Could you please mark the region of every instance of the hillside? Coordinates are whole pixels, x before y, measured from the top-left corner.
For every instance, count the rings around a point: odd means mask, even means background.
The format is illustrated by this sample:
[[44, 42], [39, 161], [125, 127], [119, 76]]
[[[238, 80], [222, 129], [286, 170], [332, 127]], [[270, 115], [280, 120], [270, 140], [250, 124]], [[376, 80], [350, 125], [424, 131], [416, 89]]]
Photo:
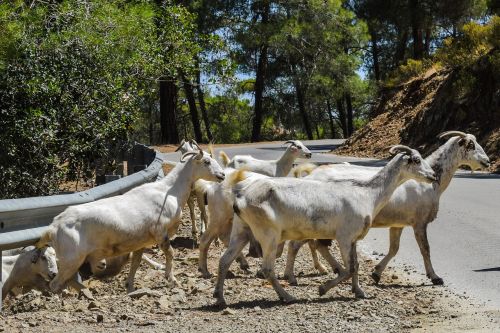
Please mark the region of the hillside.
[[378, 104], [373, 111], [374, 118], [365, 126], [359, 130], [339, 149], [334, 153], [364, 157], [388, 157], [385, 148], [391, 145], [401, 143], [417, 148], [425, 155], [435, 149], [439, 143], [436, 136], [446, 130], [459, 130], [474, 134], [489, 156], [492, 162], [491, 171], [500, 172], [500, 80], [499, 49], [494, 49], [467, 68], [441, 69], [431, 68], [421, 75], [393, 88], [383, 90]]

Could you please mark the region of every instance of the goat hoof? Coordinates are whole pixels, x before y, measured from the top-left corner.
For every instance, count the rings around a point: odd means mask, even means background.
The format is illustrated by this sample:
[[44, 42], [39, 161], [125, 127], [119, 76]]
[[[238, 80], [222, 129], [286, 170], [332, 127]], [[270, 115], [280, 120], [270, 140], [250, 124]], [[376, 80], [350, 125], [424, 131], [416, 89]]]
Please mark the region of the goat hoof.
[[250, 267], [248, 263], [243, 263], [245, 264], [240, 264], [240, 267], [241, 269], [246, 271], [250, 269]]
[[372, 272], [371, 276], [372, 278], [375, 282], [375, 284], [378, 284], [380, 280], [380, 278], [381, 278], [379, 274], [375, 272]]
[[434, 286], [435, 285], [443, 285], [444, 283], [443, 279], [439, 277], [437, 278], [435, 278], [431, 280]]
[[322, 296], [326, 294], [326, 288], [323, 286], [321, 286], [318, 288], [319, 296]]
[[358, 291], [354, 291], [356, 299], [357, 298], [362, 299], [366, 299], [367, 297], [366, 293], [362, 290], [356, 290]]
[[333, 274], [339, 274], [340, 271], [339, 268], [334, 268], [333, 272], [335, 273]]
[[224, 299], [217, 299], [216, 304], [215, 302], [215, 307], [221, 310], [227, 308], [227, 304]]
[[265, 279], [266, 278], [263, 272], [261, 271], [263, 270], [258, 270], [256, 274], [256, 278], [263, 279]]
[[297, 302], [297, 299], [294, 297], [290, 295], [288, 296], [287, 296], [281, 299], [282, 303], [287, 304], [291, 304]]
[[212, 276], [212, 274], [208, 272], [202, 272], [202, 278], [206, 279], [210, 279]]
[[298, 285], [297, 280], [294, 276], [285, 275], [284, 278], [287, 282], [288, 280], [289, 285], [293, 286], [297, 286]]

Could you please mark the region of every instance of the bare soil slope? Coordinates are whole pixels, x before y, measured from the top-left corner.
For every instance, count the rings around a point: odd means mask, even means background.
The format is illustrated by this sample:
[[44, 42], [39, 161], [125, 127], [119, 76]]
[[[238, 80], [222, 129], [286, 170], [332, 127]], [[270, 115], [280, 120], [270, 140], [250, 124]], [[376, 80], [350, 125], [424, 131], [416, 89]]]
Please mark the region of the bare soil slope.
[[363, 157], [387, 157], [385, 148], [391, 145], [401, 143], [420, 149], [422, 153], [427, 154], [436, 148], [439, 143], [435, 136], [446, 130], [461, 130], [475, 135], [490, 157], [493, 163], [490, 171], [500, 172], [500, 76], [499, 65], [494, 62], [499, 59], [499, 50], [493, 50], [488, 55], [481, 58], [471, 67], [452, 69], [430, 69], [425, 73], [397, 87], [383, 90], [379, 103], [373, 112], [374, 118], [364, 127], [356, 132], [343, 147], [334, 152], [339, 154]]

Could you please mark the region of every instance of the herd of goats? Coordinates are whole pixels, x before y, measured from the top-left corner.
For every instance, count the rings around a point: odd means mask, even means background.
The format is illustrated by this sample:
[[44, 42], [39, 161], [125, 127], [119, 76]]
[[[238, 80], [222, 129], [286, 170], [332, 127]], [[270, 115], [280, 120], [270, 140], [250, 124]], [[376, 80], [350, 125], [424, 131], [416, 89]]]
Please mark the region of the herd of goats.
[[[183, 141], [178, 149], [183, 154], [178, 164], [161, 180], [137, 187], [122, 195], [69, 207], [56, 217], [36, 245], [30, 248], [4, 251], [2, 265], [3, 284], [2, 297], [34, 288], [57, 293], [70, 286], [89, 297], [93, 295], [83, 286], [78, 271], [86, 263], [96, 278], [114, 276], [130, 261], [130, 270], [126, 283], [127, 292], [134, 291], [134, 276], [142, 261], [164, 270], [169, 285], [177, 285], [174, 273], [171, 240], [177, 233], [183, 208], [187, 203], [190, 209], [194, 239], [199, 242], [199, 269], [204, 279], [212, 276], [207, 268], [207, 253], [212, 241], [220, 239], [227, 248], [220, 259], [214, 295], [218, 305], [225, 306], [224, 281], [232, 262], [236, 259], [244, 270], [250, 268], [241, 250], [251, 241], [262, 255], [261, 274], [270, 282], [281, 300], [287, 303], [296, 300], [279, 283], [274, 271], [276, 257], [281, 255], [285, 241], [289, 240], [285, 276], [291, 285], [297, 283], [293, 270], [295, 256], [302, 245], [308, 242], [316, 269], [323, 273], [328, 271], [318, 260], [318, 251], [331, 266], [337, 276], [318, 287], [320, 296], [343, 281], [350, 279], [355, 297], [366, 297], [358, 279], [357, 241], [363, 238], [371, 227], [390, 229], [390, 251], [375, 268], [371, 276], [378, 283], [385, 268], [398, 251], [402, 228], [412, 226], [423, 258], [427, 275], [437, 286], [444, 282], [435, 272], [431, 263], [426, 226], [436, 218], [441, 194], [446, 190], [456, 170], [464, 164], [473, 170], [489, 167], [489, 159], [473, 135], [457, 131], [447, 131], [438, 136], [446, 141], [424, 160], [417, 150], [398, 144], [391, 148], [392, 159], [382, 168], [356, 166], [347, 163], [317, 166], [307, 162], [293, 168], [296, 158], [312, 158], [309, 149], [299, 140], [287, 141], [287, 149], [279, 160], [259, 160], [249, 156], [237, 155], [231, 159], [223, 152], [219, 152], [223, 167], [215, 160], [211, 149], [206, 153], [193, 141]], [[143, 254], [144, 249], [157, 244], [166, 257], [165, 266], [155, 262]], [[194, 210], [195, 197], [201, 210], [202, 234], [198, 241]], [[328, 248], [331, 241], [336, 239], [343, 263], [338, 263]], [[290, 172], [296, 177], [287, 177]]]

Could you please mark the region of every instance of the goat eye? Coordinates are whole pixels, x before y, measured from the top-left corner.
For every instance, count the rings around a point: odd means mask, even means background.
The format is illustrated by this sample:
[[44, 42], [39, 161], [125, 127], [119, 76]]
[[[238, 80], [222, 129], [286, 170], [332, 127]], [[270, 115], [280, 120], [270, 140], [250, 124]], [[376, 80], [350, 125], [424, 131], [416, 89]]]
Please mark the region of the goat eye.
[[204, 164], [209, 165], [210, 164], [210, 160], [206, 160], [205, 159]]
[[419, 157], [413, 157], [412, 160], [414, 163], [419, 164], [420, 164], [421, 161]]
[[301, 150], [302, 150], [302, 147], [299, 146], [298, 149]]
[[475, 149], [475, 145], [474, 142], [471, 141], [468, 145], [468, 148], [471, 149]]

